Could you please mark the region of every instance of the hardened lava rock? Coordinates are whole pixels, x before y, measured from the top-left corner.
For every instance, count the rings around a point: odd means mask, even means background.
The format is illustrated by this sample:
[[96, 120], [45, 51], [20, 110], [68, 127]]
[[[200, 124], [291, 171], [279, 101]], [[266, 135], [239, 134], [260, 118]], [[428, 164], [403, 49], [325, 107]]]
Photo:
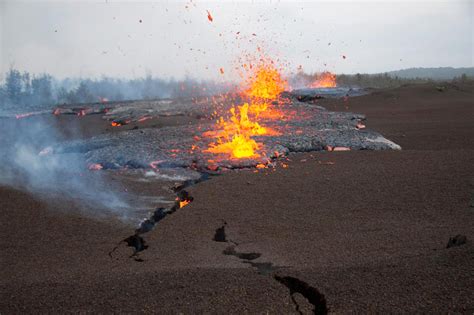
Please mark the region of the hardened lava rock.
[[[306, 152], [328, 150], [339, 148], [354, 150], [399, 150], [400, 146], [385, 138], [379, 133], [365, 128], [363, 123], [365, 116], [360, 114], [328, 111], [322, 107], [298, 101], [295, 97], [289, 96], [286, 104], [280, 105], [278, 109], [284, 114], [282, 119], [260, 119], [259, 124], [280, 132], [275, 136], [257, 136], [253, 138], [261, 145], [259, 157], [248, 159], [235, 159], [204, 152], [215, 139], [202, 135], [207, 131], [215, 130], [215, 122], [199, 120], [199, 124], [184, 125], [159, 128], [148, 128], [103, 134], [89, 139], [67, 142], [59, 145], [53, 149], [53, 153], [83, 153], [88, 163], [99, 163], [104, 169], [125, 168], [132, 169], [151, 168], [189, 168], [199, 170], [217, 170], [253, 167], [260, 163], [268, 163], [272, 158], [288, 154], [290, 152]], [[124, 114], [128, 111], [130, 116], [136, 117], [132, 107], [127, 106], [127, 111], [115, 108], [113, 112]], [[201, 107], [204, 115], [210, 114], [210, 106]], [[177, 106], [176, 111], [181, 112], [186, 106]], [[172, 114], [172, 108], [166, 105], [166, 110]], [[138, 111], [143, 111], [144, 104]], [[151, 109], [148, 114], [153, 115]]]

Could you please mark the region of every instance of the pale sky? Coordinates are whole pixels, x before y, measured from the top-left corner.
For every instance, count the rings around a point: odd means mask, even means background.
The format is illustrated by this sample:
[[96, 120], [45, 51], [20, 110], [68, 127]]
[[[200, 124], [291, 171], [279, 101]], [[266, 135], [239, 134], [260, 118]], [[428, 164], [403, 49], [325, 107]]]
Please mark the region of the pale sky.
[[[300, 64], [306, 72], [327, 70], [339, 73], [374, 73], [413, 67], [437, 67], [441, 66], [472, 67], [474, 51], [474, 1], [325, 1], [300, 2], [268, 1], [157, 1], [153, 2], [95, 1], [0, 1], [0, 74], [12, 67], [34, 73], [46, 72], [58, 77], [98, 77], [102, 75], [127, 78], [142, 77], [147, 73], [166, 78], [181, 78], [187, 75], [195, 78], [229, 80], [236, 79], [236, 72], [231, 70], [246, 53], [256, 54], [258, 45], [268, 55], [280, 62], [288, 72], [294, 72]], [[207, 10], [212, 14], [213, 22], [208, 21]], [[218, 70], [224, 68], [224, 76]]]

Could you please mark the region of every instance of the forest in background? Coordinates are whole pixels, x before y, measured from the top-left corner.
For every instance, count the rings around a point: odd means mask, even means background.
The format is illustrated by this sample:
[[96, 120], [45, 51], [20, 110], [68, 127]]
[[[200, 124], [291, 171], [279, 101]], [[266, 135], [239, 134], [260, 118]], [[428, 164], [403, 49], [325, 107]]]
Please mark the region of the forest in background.
[[[34, 75], [11, 68], [6, 74], [4, 82], [0, 86], [0, 111], [5, 112], [31, 109], [47, 109], [60, 104], [69, 104], [135, 100], [186, 97], [195, 97], [213, 95], [227, 91], [235, 87], [228, 83], [218, 83], [214, 81], [205, 81], [188, 78], [181, 80], [168, 80], [147, 75], [146, 77], [138, 79], [119, 79], [104, 77], [97, 79], [68, 79], [58, 80], [48, 74]], [[395, 87], [411, 83], [424, 83], [439, 80], [465, 81], [474, 79], [474, 68], [414, 68], [378, 74], [342, 74], [336, 75], [337, 85], [343, 87], [376, 88], [384, 88]], [[294, 88], [301, 88], [307, 86], [318, 77], [318, 73], [310, 74], [300, 72], [289, 79], [290, 85]], [[433, 77], [426, 77], [429, 73]]]
[[[337, 86], [352, 88], [392, 88], [401, 86], [407, 84], [418, 84], [444, 81], [449, 82], [459, 82], [463, 81], [474, 80], [474, 68], [451, 68], [445, 67], [443, 68], [413, 68], [388, 72], [372, 74], [336, 74], [336, 80]], [[303, 72], [299, 72], [290, 79], [290, 84], [295, 87], [299, 88], [305, 85], [309, 86], [311, 82], [315, 82], [320, 73], [307, 74]]]
[[86, 79], [68, 78], [59, 80], [48, 74], [32, 75], [27, 72], [21, 72], [15, 69], [11, 69], [6, 73], [4, 82], [0, 86], [0, 111], [13, 111], [18, 108], [27, 109], [47, 109], [59, 104], [71, 104], [115, 101], [140, 100], [185, 97], [197, 97], [217, 94], [223, 92], [229, 88], [229, 84], [198, 80], [190, 78], [182, 80], [168, 80], [147, 75], [146, 77], [137, 79], [120, 79], [105, 77], [98, 79]]

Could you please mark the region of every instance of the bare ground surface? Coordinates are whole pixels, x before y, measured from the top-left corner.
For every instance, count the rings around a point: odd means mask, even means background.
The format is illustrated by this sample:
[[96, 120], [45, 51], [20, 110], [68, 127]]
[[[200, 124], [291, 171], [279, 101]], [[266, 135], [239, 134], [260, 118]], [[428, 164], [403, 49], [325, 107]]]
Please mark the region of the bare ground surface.
[[[473, 193], [474, 189], [474, 89], [472, 85], [449, 86], [441, 93], [432, 85], [420, 85], [376, 92], [372, 94], [348, 99], [321, 100], [319, 104], [330, 110], [366, 113], [368, 126], [401, 146], [403, 151], [363, 151], [292, 154], [276, 170], [234, 171], [201, 183], [188, 189], [195, 201], [162, 220], [154, 230], [144, 235], [148, 248], [139, 254], [139, 260], [131, 258], [132, 248], [121, 245], [111, 252], [134, 229], [117, 220], [92, 218], [89, 212], [74, 203], [44, 196], [42, 200], [11, 188], [0, 187], [1, 257], [0, 313], [77, 312], [150, 312], [273, 313], [310, 312], [313, 307], [307, 300], [323, 305], [317, 293], [323, 295], [329, 311], [338, 313], [359, 312], [449, 312], [472, 313], [474, 309]], [[91, 125], [87, 132], [106, 132], [106, 123], [92, 115], [84, 121]], [[446, 248], [449, 238], [458, 234], [467, 235], [467, 244]], [[149, 183], [129, 183], [130, 190], [154, 192]]]

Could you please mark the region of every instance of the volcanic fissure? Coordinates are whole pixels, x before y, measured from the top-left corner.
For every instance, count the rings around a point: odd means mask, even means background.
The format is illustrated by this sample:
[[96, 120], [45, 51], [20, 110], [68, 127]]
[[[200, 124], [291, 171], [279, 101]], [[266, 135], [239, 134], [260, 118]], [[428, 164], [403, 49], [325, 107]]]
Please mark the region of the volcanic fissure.
[[150, 217], [141, 222], [139, 226], [132, 235], [122, 240], [109, 252], [109, 255], [112, 259], [112, 254], [116, 251], [121, 244], [124, 243], [128, 246], [133, 248], [133, 252], [130, 258], [134, 258], [137, 261], [142, 262], [143, 260], [137, 256], [139, 253], [145, 250], [149, 247], [142, 235], [149, 232], [162, 220], [167, 216], [172, 214], [181, 208], [192, 202], [194, 199], [185, 188], [203, 181], [209, 179], [209, 174], [205, 173], [202, 173], [200, 178], [196, 180], [188, 180], [177, 186], [171, 187], [171, 190], [176, 193], [176, 198], [174, 203], [170, 208], [157, 207]]
[[262, 253], [252, 252], [239, 252], [235, 249], [240, 244], [228, 238], [226, 231], [227, 222], [223, 220], [223, 225], [215, 230], [213, 241], [232, 244], [225, 249], [222, 253], [225, 255], [230, 255], [239, 258], [242, 262], [250, 265], [257, 270], [258, 273], [262, 275], [269, 275], [273, 276], [273, 279], [288, 288], [291, 301], [295, 306], [295, 310], [300, 314], [302, 314], [298, 303], [295, 298], [295, 294], [300, 293], [313, 307], [313, 313], [319, 315], [323, 315], [328, 313], [327, 303], [325, 297], [318, 289], [299, 279], [291, 276], [280, 276], [273, 273], [277, 270], [282, 268], [276, 266], [271, 262], [256, 262], [252, 261], [261, 257]]

